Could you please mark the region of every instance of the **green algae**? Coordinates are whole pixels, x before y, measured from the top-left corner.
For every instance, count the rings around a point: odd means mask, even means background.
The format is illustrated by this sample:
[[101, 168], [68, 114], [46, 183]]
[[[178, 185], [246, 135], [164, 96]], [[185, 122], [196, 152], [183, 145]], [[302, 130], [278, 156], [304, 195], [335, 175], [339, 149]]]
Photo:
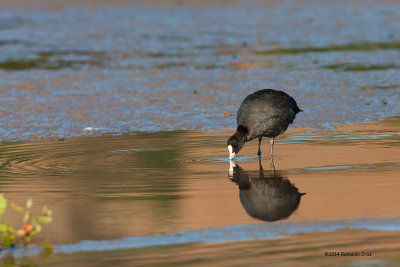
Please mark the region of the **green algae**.
[[343, 44], [338, 45], [320, 46], [301, 47], [283, 48], [272, 49], [260, 50], [253, 50], [253, 53], [259, 55], [287, 54], [313, 53], [319, 53], [353, 51], [362, 51], [385, 50], [400, 50], [400, 41], [396, 41], [392, 42], [359, 42]]

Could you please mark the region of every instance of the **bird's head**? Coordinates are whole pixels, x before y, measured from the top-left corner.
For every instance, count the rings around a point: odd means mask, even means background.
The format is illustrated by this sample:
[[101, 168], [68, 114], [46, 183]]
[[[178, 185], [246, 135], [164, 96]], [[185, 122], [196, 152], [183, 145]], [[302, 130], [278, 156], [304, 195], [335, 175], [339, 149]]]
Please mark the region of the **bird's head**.
[[233, 134], [227, 141], [227, 147], [229, 151], [229, 159], [232, 159], [237, 155], [244, 145], [245, 142], [243, 138], [242, 138], [237, 134]]

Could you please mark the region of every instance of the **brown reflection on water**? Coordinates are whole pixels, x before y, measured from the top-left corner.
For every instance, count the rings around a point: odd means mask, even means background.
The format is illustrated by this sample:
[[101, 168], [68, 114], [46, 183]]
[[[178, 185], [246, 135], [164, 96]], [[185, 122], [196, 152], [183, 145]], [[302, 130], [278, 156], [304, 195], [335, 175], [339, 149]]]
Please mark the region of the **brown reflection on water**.
[[[55, 243], [67, 243], [85, 239], [103, 239], [120, 238], [124, 236], [145, 235], [162, 232], [261, 222], [248, 215], [242, 206], [238, 192], [238, 185], [227, 179], [229, 164], [225, 142], [231, 132], [221, 133], [205, 133], [186, 131], [175, 132], [137, 133], [78, 138], [58, 142], [5, 143], [0, 146], [0, 186], [10, 199], [21, 204], [28, 198], [32, 197], [36, 206], [47, 205], [54, 210], [54, 222], [44, 229], [43, 235]], [[277, 141], [275, 163], [276, 169], [282, 171], [299, 190], [308, 194], [301, 199], [301, 204], [286, 220], [290, 221], [335, 219], [365, 217], [400, 217], [398, 206], [400, 202], [399, 157], [400, 153], [399, 138], [400, 127], [397, 120], [390, 120], [376, 125], [351, 125], [352, 131], [343, 130], [331, 133], [306, 133], [298, 129], [290, 131]], [[249, 142], [240, 153], [237, 162], [243, 170], [259, 170], [259, 163], [256, 154], [258, 142]], [[5, 218], [16, 223], [20, 219], [9, 210]], [[264, 156], [261, 162], [267, 167], [270, 159]], [[268, 152], [268, 147], [264, 144], [263, 150]]]
[[[170, 219], [176, 213], [180, 183], [179, 172], [181, 167], [178, 159], [180, 149], [179, 132], [167, 133], [142, 134], [76, 139], [63, 142], [44, 142], [2, 145], [2, 154], [3, 166], [0, 179], [2, 190], [11, 199], [21, 204], [28, 198], [32, 197], [37, 205], [47, 204], [54, 210], [55, 222], [49, 226], [46, 236], [51, 236], [51, 240], [57, 242], [70, 242], [86, 239], [116, 238], [125, 235], [136, 235], [176, 229]], [[12, 216], [13, 221], [18, 220], [10, 210], [6, 217]]]

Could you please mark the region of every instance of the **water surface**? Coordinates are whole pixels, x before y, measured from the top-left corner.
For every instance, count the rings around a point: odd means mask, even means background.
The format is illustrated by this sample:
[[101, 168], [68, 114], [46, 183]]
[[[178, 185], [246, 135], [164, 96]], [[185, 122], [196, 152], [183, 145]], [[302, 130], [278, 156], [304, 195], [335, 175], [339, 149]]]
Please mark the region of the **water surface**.
[[[69, 139], [64, 141], [46, 141], [11, 143], [1, 145], [2, 162], [1, 185], [3, 190], [11, 200], [21, 203], [31, 196], [37, 205], [48, 204], [54, 211], [55, 221], [46, 227], [45, 236], [54, 244], [78, 243], [82, 240], [109, 240], [135, 236], [148, 236], [185, 230], [195, 231], [249, 224], [262, 224], [269, 221], [298, 223], [308, 222], [312, 226], [314, 221], [349, 220], [356, 218], [379, 219], [400, 217], [398, 205], [400, 193], [398, 176], [400, 165], [398, 160], [400, 131], [398, 118], [393, 118], [377, 124], [349, 125], [329, 134], [321, 132], [317, 134], [292, 129], [276, 142], [275, 171], [271, 169], [269, 156], [263, 155], [261, 165], [256, 154], [257, 142], [249, 142], [237, 157], [234, 175], [229, 172], [230, 165], [224, 141], [230, 133], [217, 133], [207, 134], [191, 131], [122, 134]], [[267, 202], [276, 204], [264, 210], [271, 216], [264, 218], [253, 214], [249, 208], [253, 197], [260, 203], [265, 197]], [[275, 206], [290, 209], [282, 216], [274, 216]], [[233, 235], [241, 232], [237, 230], [231, 230]], [[270, 151], [265, 144], [262, 151]], [[279, 236], [281, 231], [269, 233]], [[18, 218], [10, 212], [9, 218]]]
[[[138, 265], [234, 265], [267, 264], [287, 266], [295, 263], [361, 266], [398, 265], [400, 182], [399, 66], [400, 50], [400, 5], [394, 1], [333, 1], [321, 3], [315, 0], [297, 1], [232, 1], [128, 2], [121, 0], [111, 3], [100, 1], [39, 1], [0, 2], [0, 187], [9, 199], [21, 204], [31, 197], [38, 212], [41, 205], [48, 205], [54, 212], [54, 220], [35, 241], [43, 238], [55, 245], [54, 254], [47, 260], [34, 256], [25, 258], [20, 255], [39, 253], [37, 249], [15, 252], [17, 263], [57, 266], [117, 266], [132, 262]], [[269, 155], [256, 156], [257, 142], [248, 143], [236, 158], [235, 167], [229, 163], [225, 142], [235, 127], [235, 113], [242, 99], [249, 93], [262, 88], [282, 89], [294, 97], [303, 110], [287, 133], [277, 140], [273, 168]], [[326, 258], [323, 253], [329, 250], [371, 252], [373, 256], [352, 258]], [[21, 223], [18, 214], [8, 210], [4, 217], [16, 226]], [[263, 152], [269, 149], [264, 143]]]
[[319, 130], [330, 130], [343, 123], [367, 122], [398, 114], [400, 105], [399, 92], [400, 5], [396, 2], [379, 3], [375, 1], [336, 1], [322, 4], [317, 1], [309, 0], [301, 2], [277, 1], [265, 3], [250, 1], [226, 3], [178, 3], [174, 5], [112, 5], [94, 4], [83, 6], [38, 2], [36, 8], [15, 8], [15, 4], [5, 5], [0, 14], [0, 103], [0, 140], [28, 140], [44, 137], [67, 138], [91, 133], [179, 130], [217, 130], [234, 127], [237, 107], [249, 92], [264, 88], [285, 90], [295, 98], [306, 115], [299, 117], [295, 127], [308, 127]]
[[[10, 197], [22, 200], [31, 197], [43, 203], [51, 203], [55, 212], [61, 212], [62, 223], [67, 227], [63, 229], [55, 229], [54, 241], [77, 241], [81, 239], [116, 238], [122, 233], [129, 235], [139, 235], [183, 229], [199, 229], [205, 227], [217, 227], [233, 224], [259, 222], [247, 215], [239, 200], [241, 184], [228, 175], [229, 164], [224, 141], [229, 136], [216, 134], [206, 135], [193, 132], [167, 132], [163, 133], [135, 133], [123, 135], [80, 138], [63, 141], [10, 144], [2, 146], [2, 188]], [[332, 135], [325, 135], [323, 140], [308, 139], [306, 135], [290, 135], [278, 141], [275, 162], [276, 171], [283, 173], [281, 181], [288, 181], [301, 193], [305, 193], [297, 210], [288, 220], [308, 220], [365, 217], [394, 217], [398, 215], [396, 207], [398, 192], [396, 185], [398, 167], [398, 133], [388, 133], [389, 137], [384, 135], [375, 138], [343, 140]], [[236, 162], [245, 172], [256, 173], [260, 170], [255, 144], [249, 143], [240, 154]], [[263, 156], [262, 161], [265, 172], [269, 172], [270, 159]], [[251, 181], [259, 177], [249, 177]], [[265, 144], [264, 151], [269, 151]], [[70, 235], [70, 231], [78, 236]], [[351, 199], [352, 205], [347, 205]]]

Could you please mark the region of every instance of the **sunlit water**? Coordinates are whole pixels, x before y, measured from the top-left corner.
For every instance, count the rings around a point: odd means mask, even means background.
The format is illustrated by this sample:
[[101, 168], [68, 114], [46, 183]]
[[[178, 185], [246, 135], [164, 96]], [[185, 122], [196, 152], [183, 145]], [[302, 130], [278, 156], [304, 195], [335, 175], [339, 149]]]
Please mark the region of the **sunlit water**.
[[[247, 2], [229, 5], [187, 5], [69, 6], [57, 10], [2, 8], [0, 14], [0, 187], [9, 199], [20, 204], [33, 197], [35, 209], [47, 204], [54, 212], [54, 222], [45, 226], [37, 240], [44, 238], [56, 245], [52, 261], [66, 266], [90, 257], [95, 267], [102, 261], [119, 257], [131, 262], [147, 250], [143, 247], [162, 245], [183, 245], [175, 250], [185, 255], [189, 243], [204, 242], [209, 246], [221, 241], [252, 241], [264, 238], [276, 243], [281, 238], [299, 234], [349, 229], [398, 231], [400, 192], [400, 137], [399, 118], [394, 116], [400, 112], [399, 76], [400, 40], [400, 7], [398, 3], [366, 1], [330, 1], [323, 4], [315, 1], [278, 1], [267, 4]], [[260, 161], [256, 155], [256, 142], [247, 144], [235, 160], [235, 168], [230, 164], [225, 143], [235, 125], [235, 113], [240, 102], [248, 93], [261, 88], [274, 88], [284, 90], [293, 96], [303, 110], [287, 133], [278, 139], [275, 148], [274, 170], [269, 156], [263, 155]], [[352, 232], [347, 243], [349, 249], [370, 236]], [[15, 225], [20, 225], [20, 215], [8, 210], [4, 217]], [[327, 244], [311, 239], [308, 244], [299, 246], [304, 251]], [[80, 256], [79, 252], [113, 250], [112, 254]], [[241, 250], [254, 250], [253, 243], [233, 243]], [[40, 253], [36, 247], [17, 255]], [[60, 253], [75, 253], [74, 257], [62, 257]], [[152, 255], [142, 263], [152, 264]], [[269, 149], [264, 143], [263, 152]]]
[[8, 10], [0, 10], [0, 112], [0, 135], [2, 140], [25, 140], [44, 136], [66, 138], [94, 132], [149, 131], [195, 129], [204, 130], [230, 128], [234, 126], [236, 108], [248, 93], [263, 88], [274, 88], [284, 90], [294, 96], [305, 113], [298, 118], [295, 127], [311, 127], [315, 129], [331, 129], [342, 123], [365, 122], [397, 114], [400, 110], [399, 86], [400, 46], [400, 7], [398, 3], [384, 3], [361, 1], [330, 1], [322, 4], [316, 1], [294, 2], [282, 1], [266, 4], [251, 2], [221, 6], [211, 5], [93, 6], [68, 6], [56, 11], [48, 11], [44, 8]]
[[[256, 155], [257, 142], [249, 142], [240, 153], [231, 172], [224, 141], [229, 133], [205, 133], [189, 131], [105, 135], [97, 137], [74, 138], [65, 141], [27, 142], [4, 144], [1, 149], [1, 188], [9, 198], [21, 204], [29, 197], [33, 198], [37, 207], [47, 203], [54, 211], [55, 221], [45, 227], [44, 237], [54, 244], [55, 259], [59, 253], [88, 252], [140, 248], [157, 245], [173, 245], [200, 242], [238, 241], [281, 238], [301, 233], [333, 231], [339, 229], [359, 229], [387, 231], [400, 231], [398, 204], [400, 200], [400, 186], [398, 176], [400, 165], [398, 160], [400, 131], [398, 117], [374, 125], [353, 125], [351, 131], [345, 129], [330, 133], [288, 133], [276, 142], [274, 169], [268, 156], [264, 155], [260, 161]], [[19, 215], [9, 211], [6, 217], [18, 225]], [[18, 251], [16, 255], [22, 255], [40, 253], [39, 248], [27, 251]], [[262, 151], [270, 151], [265, 144]], [[63, 263], [70, 262], [64, 258]]]

